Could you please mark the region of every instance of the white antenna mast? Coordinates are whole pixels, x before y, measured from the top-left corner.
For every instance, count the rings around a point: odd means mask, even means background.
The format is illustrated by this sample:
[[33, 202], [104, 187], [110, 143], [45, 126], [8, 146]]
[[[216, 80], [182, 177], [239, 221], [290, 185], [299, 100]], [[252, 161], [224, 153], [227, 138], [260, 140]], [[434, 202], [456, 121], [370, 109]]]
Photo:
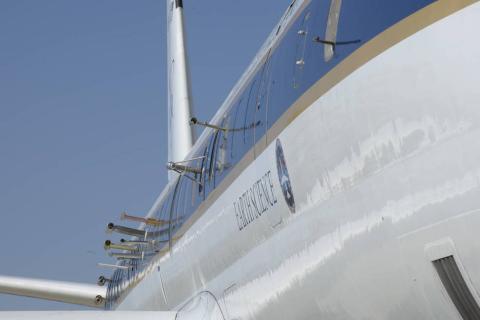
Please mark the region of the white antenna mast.
[[[194, 139], [193, 129], [190, 125], [191, 111], [191, 89], [188, 64], [186, 51], [183, 12], [183, 0], [167, 0], [168, 63], [168, 162], [174, 162], [183, 161], [193, 145]], [[177, 173], [170, 170], [169, 175], [170, 181]]]

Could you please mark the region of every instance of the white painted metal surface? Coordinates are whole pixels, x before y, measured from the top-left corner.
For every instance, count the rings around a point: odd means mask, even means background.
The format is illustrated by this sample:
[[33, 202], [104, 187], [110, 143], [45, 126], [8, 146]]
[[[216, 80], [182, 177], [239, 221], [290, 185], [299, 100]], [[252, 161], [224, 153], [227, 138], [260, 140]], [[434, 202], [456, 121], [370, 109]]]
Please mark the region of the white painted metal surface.
[[[176, 162], [184, 160], [191, 149], [194, 141], [193, 131], [190, 125], [192, 102], [187, 52], [185, 42], [185, 36], [183, 16], [183, 7], [179, 5], [183, 2], [176, 0], [167, 0], [168, 54], [168, 153], [168, 161]], [[170, 180], [177, 174], [170, 170], [169, 174]]]
[[[480, 78], [480, 44], [473, 40], [480, 29], [480, 4], [477, 3], [428, 27], [391, 48], [359, 69], [319, 99], [285, 129], [279, 137], [283, 144], [297, 206], [293, 215], [283, 200], [280, 183], [275, 178], [274, 185], [280, 203], [239, 233], [235, 218], [233, 201], [267, 171], [275, 172], [275, 141], [270, 145], [236, 180], [158, 263], [169, 309], [179, 309], [195, 292], [208, 291], [218, 299], [227, 319], [311, 319], [312, 315], [327, 319], [461, 319], [437, 277], [429, 259], [428, 247], [442, 239], [449, 238], [455, 245], [459, 260], [473, 288], [480, 289], [480, 243], [475, 241], [480, 220], [480, 95], [477, 90]], [[152, 287], [149, 294], [142, 285], [142, 293], [135, 288], [120, 305], [120, 309], [151, 306], [138, 305], [138, 296], [160, 294], [160, 286]], [[270, 218], [277, 214], [282, 223], [273, 229]], [[453, 39], [462, 45], [446, 46], [444, 39]], [[148, 275], [143, 282], [154, 280]]]
[[137, 311], [112, 312], [110, 311], [32, 311], [28, 312], [0, 312], [0, 320], [175, 320], [176, 312], [159, 312]]

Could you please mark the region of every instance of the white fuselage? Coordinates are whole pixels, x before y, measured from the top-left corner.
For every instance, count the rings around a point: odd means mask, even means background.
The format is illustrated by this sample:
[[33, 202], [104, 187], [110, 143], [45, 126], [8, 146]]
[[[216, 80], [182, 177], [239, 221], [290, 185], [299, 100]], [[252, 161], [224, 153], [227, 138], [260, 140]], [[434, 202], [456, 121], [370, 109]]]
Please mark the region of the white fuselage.
[[[277, 136], [266, 135], [265, 146], [227, 188], [212, 201], [204, 212], [171, 248], [154, 263], [146, 275], [119, 304], [119, 309], [178, 310], [197, 297], [218, 303], [222, 316], [228, 319], [461, 319], [431, 261], [451, 254], [455, 257], [475, 298], [480, 287], [480, 243], [476, 238], [480, 222], [480, 43], [477, 39], [480, 28], [480, 3], [476, 3], [440, 20], [401, 41], [372, 59], [306, 106], [293, 105], [299, 110]], [[263, 197], [263, 212], [246, 222], [238, 218], [237, 199], [269, 173], [271, 204]], [[294, 214], [285, 201], [277, 171], [276, 139], [281, 141], [295, 203]], [[319, 87], [314, 86], [308, 93], [311, 97]]]

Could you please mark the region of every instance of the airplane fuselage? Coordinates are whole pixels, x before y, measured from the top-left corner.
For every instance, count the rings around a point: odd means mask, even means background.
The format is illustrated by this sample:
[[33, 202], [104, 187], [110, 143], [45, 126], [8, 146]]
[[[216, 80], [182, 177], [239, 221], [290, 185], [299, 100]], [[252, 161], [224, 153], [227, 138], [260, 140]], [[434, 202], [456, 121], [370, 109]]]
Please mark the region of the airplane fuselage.
[[[460, 319], [465, 313], [474, 314], [480, 288], [480, 242], [475, 241], [480, 219], [480, 98], [479, 90], [480, 44], [476, 40], [480, 26], [480, 4], [475, 1], [383, 1], [296, 1], [212, 122], [222, 129], [206, 129], [189, 156], [198, 159], [189, 164], [202, 172], [187, 172], [170, 183], [148, 215], [171, 224], [163, 235], [167, 244], [157, 248], [158, 253], [149, 260], [131, 263], [131, 270], [117, 269], [108, 289], [107, 308], [123, 310], [176, 310], [202, 308], [223, 319]], [[446, 263], [461, 274], [449, 284], [442, 267]], [[455, 301], [453, 285], [463, 291], [463, 295]], [[148, 232], [158, 231], [160, 227], [146, 226]]]

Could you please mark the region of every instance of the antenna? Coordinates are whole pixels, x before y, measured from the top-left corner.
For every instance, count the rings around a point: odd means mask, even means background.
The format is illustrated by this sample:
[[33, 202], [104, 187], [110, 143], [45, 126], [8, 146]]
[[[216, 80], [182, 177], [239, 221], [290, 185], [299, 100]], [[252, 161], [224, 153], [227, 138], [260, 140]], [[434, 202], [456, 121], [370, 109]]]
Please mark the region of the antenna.
[[[191, 149], [194, 141], [194, 134], [189, 122], [191, 115], [192, 104], [189, 71], [185, 37], [183, 11], [183, 0], [167, 0], [168, 59], [168, 162], [176, 162], [184, 160]], [[178, 174], [170, 170], [169, 173], [169, 180], [171, 180]]]
[[116, 225], [113, 223], [109, 223], [107, 226], [107, 233], [110, 233], [114, 231], [120, 233], [141, 238], [145, 238], [147, 234], [148, 233], [144, 230], [136, 229], [123, 226]]
[[155, 218], [146, 218], [129, 215], [125, 212], [123, 212], [120, 216], [121, 221], [122, 220], [128, 220], [148, 224], [146, 225], [159, 226], [168, 225], [169, 221], [154, 219]]
[[174, 171], [181, 174], [187, 172], [200, 175], [201, 173], [202, 175], [202, 169], [200, 168], [189, 166], [182, 164], [182, 162], [170, 162], [168, 163], [167, 164], [167, 169], [171, 171]]
[[109, 256], [119, 259], [117, 260], [139, 260], [144, 258], [144, 254], [143, 253], [135, 254], [131, 253], [115, 252], [111, 252], [110, 251]]
[[213, 124], [207, 123], [209, 122], [199, 121], [197, 118], [193, 117], [190, 120], [190, 124], [193, 125], [198, 125], [222, 131], [227, 132], [228, 130], [227, 128], [221, 127]]
[[135, 237], [141, 238], [143, 239], [152, 238], [168, 234], [169, 230], [169, 226], [159, 230], [148, 232], [146, 230], [136, 229], [118, 225], [115, 225], [114, 223], [110, 223], [107, 225], [106, 232], [109, 233], [116, 232], [122, 234], [129, 235]]
[[106, 240], [104, 244], [104, 249], [107, 250], [115, 249], [119, 250], [130, 251], [135, 251], [139, 249], [135, 246], [132, 246], [119, 244], [115, 244], [110, 241], [111, 240]]
[[120, 238], [120, 242], [125, 245], [129, 246], [146, 245], [153, 245], [157, 242], [154, 240], [148, 240], [150, 241], [144, 240], [127, 240], [122, 238], [121, 240]]
[[127, 266], [125, 266], [117, 265], [104, 263], [97, 263], [97, 266], [100, 267], [107, 268], [118, 269], [127, 270], [131, 268]]

